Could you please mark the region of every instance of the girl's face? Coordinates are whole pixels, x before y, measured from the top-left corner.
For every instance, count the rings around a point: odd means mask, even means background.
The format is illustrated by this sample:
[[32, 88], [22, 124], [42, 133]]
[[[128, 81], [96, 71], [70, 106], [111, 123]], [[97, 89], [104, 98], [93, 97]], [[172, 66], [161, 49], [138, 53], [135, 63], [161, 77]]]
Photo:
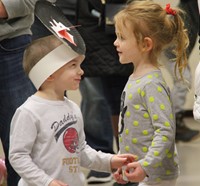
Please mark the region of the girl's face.
[[119, 60], [121, 64], [126, 64], [132, 62], [136, 63], [139, 62], [141, 55], [142, 54], [138, 44], [135, 36], [133, 32], [133, 29], [129, 23], [127, 22], [125, 27], [122, 29], [118, 29], [117, 25], [116, 28], [116, 35], [117, 37], [114, 43], [114, 47], [115, 46], [119, 56]]
[[55, 88], [58, 90], [62, 90], [60, 91], [67, 90], [75, 90], [79, 88], [80, 80], [81, 82], [81, 77], [84, 73], [80, 66], [83, 60], [84, 60], [84, 56], [83, 55], [79, 55], [79, 56], [69, 62], [53, 74], [54, 78]]

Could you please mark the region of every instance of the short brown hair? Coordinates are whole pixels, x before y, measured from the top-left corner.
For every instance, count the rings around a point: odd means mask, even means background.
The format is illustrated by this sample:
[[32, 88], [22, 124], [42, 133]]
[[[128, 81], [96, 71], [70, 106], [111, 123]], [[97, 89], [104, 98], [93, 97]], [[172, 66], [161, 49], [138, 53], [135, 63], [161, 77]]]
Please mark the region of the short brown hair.
[[52, 35], [51, 35], [32, 41], [30, 44], [26, 49], [24, 53], [23, 60], [23, 67], [26, 74], [27, 75], [28, 75], [32, 68], [45, 56], [53, 50], [62, 44], [62, 43], [56, 36]]

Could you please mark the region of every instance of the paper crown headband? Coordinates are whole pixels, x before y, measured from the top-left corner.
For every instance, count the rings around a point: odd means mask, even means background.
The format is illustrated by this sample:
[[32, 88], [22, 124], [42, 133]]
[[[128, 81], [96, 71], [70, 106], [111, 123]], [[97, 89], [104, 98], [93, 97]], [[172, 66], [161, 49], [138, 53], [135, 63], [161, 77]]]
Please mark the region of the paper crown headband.
[[63, 42], [63, 45], [56, 48], [41, 59], [32, 69], [29, 74], [29, 77], [37, 89], [41, 86], [44, 81], [53, 73], [70, 61], [77, 57], [79, 55], [84, 55], [86, 50], [84, 41], [83, 40], [79, 33], [73, 25], [67, 19], [61, 10], [55, 5], [47, 1], [38, 1], [35, 6], [35, 14], [44, 26], [54, 34], [57, 38]]

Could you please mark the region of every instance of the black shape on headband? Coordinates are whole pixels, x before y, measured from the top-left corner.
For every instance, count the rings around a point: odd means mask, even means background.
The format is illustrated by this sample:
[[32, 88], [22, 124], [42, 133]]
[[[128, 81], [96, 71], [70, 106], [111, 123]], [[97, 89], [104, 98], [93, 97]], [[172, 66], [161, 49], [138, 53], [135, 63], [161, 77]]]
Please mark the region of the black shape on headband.
[[71, 24], [71, 23], [63, 13], [61, 9], [54, 4], [50, 2], [46, 1], [37, 1], [36, 5], [35, 6], [35, 14], [45, 27], [49, 30], [59, 39], [65, 44], [69, 46], [76, 52], [80, 54], [85, 54], [86, 50], [85, 43], [81, 36], [75, 27], [77, 27]]

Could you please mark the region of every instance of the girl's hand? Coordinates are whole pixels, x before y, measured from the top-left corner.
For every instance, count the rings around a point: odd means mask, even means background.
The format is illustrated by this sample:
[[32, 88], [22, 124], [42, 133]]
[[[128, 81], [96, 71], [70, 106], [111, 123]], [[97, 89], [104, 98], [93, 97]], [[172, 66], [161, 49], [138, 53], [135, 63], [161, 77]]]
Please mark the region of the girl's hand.
[[121, 168], [117, 169], [117, 170], [114, 174], [113, 172], [113, 177], [117, 183], [122, 184], [126, 184], [127, 182], [128, 181], [124, 181], [123, 178], [122, 172], [122, 168]]
[[147, 176], [145, 171], [144, 170], [141, 166], [139, 162], [134, 162], [127, 164], [127, 166], [124, 172], [125, 175], [130, 182], [140, 182], [144, 180], [146, 176]]
[[136, 158], [137, 157], [131, 154], [117, 154], [119, 155], [114, 155], [111, 160], [111, 168], [114, 169], [120, 168], [124, 165], [126, 165], [131, 162], [133, 162]]
[[69, 185], [58, 180], [54, 180], [50, 182], [49, 186], [67, 186]]

